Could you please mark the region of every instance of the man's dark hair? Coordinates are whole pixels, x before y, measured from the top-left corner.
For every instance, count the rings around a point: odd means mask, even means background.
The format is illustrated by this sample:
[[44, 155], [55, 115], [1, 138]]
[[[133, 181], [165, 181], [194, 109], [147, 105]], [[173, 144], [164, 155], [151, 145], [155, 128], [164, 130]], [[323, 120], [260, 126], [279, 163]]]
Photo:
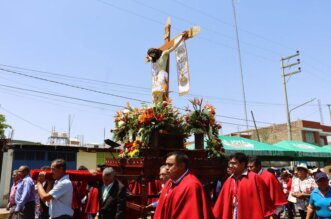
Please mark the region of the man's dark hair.
[[267, 171], [273, 174], [274, 175], [276, 175], [276, 171], [272, 168], [267, 168]]
[[57, 159], [55, 160], [51, 163], [55, 163], [55, 167], [58, 168], [62, 168], [64, 172], [65, 170], [66, 172], [66, 162], [62, 159]]
[[151, 48], [147, 51], [148, 57], [149, 55], [152, 59], [153, 64], [154, 63], [160, 58], [162, 54], [162, 50], [155, 48]]
[[245, 163], [245, 167], [247, 167], [248, 161], [248, 157], [243, 153], [237, 152], [237, 153], [230, 155], [229, 159], [232, 160], [230, 159], [235, 159], [240, 163]]
[[171, 156], [175, 156], [176, 163], [177, 162], [182, 162], [184, 163], [186, 168], [190, 167], [189, 166], [189, 160], [188, 156], [184, 153], [179, 151], [173, 151], [175, 152], [171, 152], [167, 154], [167, 158]]
[[88, 170], [88, 168], [86, 166], [82, 165], [78, 167], [78, 170]]
[[46, 165], [47, 166], [42, 166], [40, 169], [44, 171], [51, 170], [51, 167]]
[[250, 156], [248, 162], [250, 163], [254, 163], [255, 166], [262, 166], [261, 161], [258, 157], [254, 156], [251, 157]]

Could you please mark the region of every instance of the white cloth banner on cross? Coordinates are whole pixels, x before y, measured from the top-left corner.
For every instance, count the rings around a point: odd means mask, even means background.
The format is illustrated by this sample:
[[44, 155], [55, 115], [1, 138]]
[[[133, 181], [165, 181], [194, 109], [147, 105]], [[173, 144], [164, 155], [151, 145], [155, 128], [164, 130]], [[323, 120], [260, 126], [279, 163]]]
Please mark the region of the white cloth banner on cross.
[[184, 95], [188, 93], [190, 88], [190, 78], [189, 71], [188, 58], [186, 45], [184, 40], [183, 42], [180, 43], [180, 44], [175, 51], [176, 53], [177, 72], [178, 80], [179, 94], [180, 96]]

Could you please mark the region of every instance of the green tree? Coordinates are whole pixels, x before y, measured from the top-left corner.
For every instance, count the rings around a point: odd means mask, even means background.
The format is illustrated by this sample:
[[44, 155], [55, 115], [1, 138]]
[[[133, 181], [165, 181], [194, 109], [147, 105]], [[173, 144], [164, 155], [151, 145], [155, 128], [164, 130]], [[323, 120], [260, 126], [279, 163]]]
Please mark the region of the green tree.
[[11, 126], [5, 123], [6, 121], [5, 116], [1, 114], [0, 115], [0, 140], [1, 138], [5, 138], [5, 137], [4, 133], [6, 128], [11, 128]]

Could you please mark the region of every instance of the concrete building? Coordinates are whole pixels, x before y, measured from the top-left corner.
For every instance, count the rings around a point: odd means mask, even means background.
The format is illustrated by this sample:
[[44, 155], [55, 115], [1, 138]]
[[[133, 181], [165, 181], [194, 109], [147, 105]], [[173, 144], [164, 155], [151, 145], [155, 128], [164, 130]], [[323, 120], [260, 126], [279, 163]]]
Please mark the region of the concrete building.
[[1, 163], [0, 182], [0, 208], [6, 205], [8, 200], [8, 196], [11, 184], [11, 175], [13, 170], [17, 169], [22, 165], [26, 165], [30, 167], [30, 169], [39, 169], [44, 165], [50, 166], [52, 161], [59, 158], [66, 160], [67, 165], [67, 169], [76, 169], [80, 166], [83, 165], [90, 169], [95, 169], [100, 164], [105, 164], [106, 159], [116, 156], [118, 152], [113, 149], [111, 154], [111, 148], [98, 145], [88, 145], [87, 147], [71, 145], [44, 145], [39, 143], [16, 140], [6, 144], [0, 142], [1, 149], [0, 158]]
[[[303, 120], [296, 120], [298, 121], [291, 122], [292, 140], [301, 141], [318, 145], [327, 145], [328, 143], [327, 137], [331, 135], [331, 126], [322, 125], [318, 122]], [[244, 131], [235, 132], [228, 135], [235, 136], [239, 136], [248, 138], [258, 140], [258, 133], [261, 141], [263, 142], [271, 144], [284, 140], [288, 140], [288, 133], [287, 124], [285, 123], [283, 124], [275, 124], [271, 126], [260, 128], [256, 130], [252, 129]]]

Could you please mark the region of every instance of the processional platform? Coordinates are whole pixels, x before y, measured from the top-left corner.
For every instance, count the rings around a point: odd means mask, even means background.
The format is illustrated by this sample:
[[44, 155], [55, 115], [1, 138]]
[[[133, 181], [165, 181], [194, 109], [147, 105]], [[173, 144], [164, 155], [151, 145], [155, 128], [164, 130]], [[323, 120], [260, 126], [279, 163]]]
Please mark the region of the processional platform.
[[140, 149], [140, 158], [112, 158], [106, 160], [106, 166], [109, 166], [115, 169], [117, 173], [117, 177], [126, 185], [130, 188], [134, 190], [131, 195], [128, 196], [127, 205], [129, 213], [135, 212], [134, 215], [139, 215], [140, 218], [147, 218], [148, 213], [146, 206], [153, 200], [159, 196], [157, 189], [156, 190], [160, 167], [165, 163], [166, 155], [173, 151], [180, 151], [188, 155], [189, 159], [189, 170], [207, 187], [213, 182], [226, 173], [226, 165], [225, 158], [221, 159], [211, 159], [207, 157], [207, 151], [203, 150], [193, 150], [174, 148], [164, 148], [161, 147], [157, 148], [144, 148]]

